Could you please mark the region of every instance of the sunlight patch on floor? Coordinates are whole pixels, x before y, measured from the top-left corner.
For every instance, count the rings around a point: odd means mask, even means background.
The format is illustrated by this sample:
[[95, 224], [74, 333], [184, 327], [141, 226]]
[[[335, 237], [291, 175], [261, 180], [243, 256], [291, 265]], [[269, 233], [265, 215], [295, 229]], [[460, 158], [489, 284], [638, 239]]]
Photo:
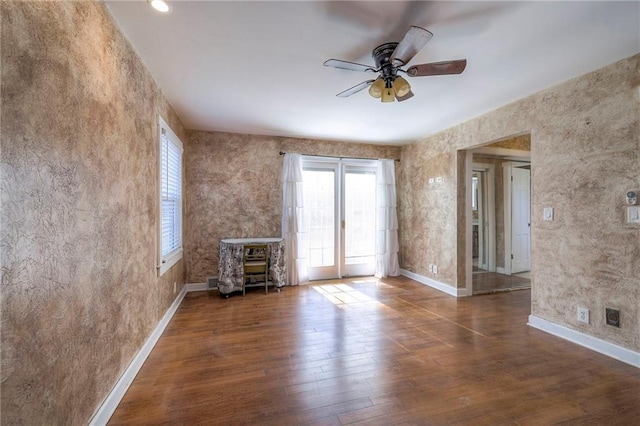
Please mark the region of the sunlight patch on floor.
[[[345, 307], [345, 305], [355, 306], [358, 304], [375, 305], [384, 306], [380, 302], [346, 284], [324, 284], [322, 285], [314, 285], [312, 288], [334, 304], [339, 307]], [[360, 282], [373, 282], [368, 280]]]

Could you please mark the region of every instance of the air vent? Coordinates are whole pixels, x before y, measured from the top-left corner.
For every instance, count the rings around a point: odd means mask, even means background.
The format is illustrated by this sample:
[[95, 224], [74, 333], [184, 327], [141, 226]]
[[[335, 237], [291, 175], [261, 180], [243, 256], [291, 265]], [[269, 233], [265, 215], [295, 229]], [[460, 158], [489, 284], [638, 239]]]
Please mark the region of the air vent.
[[208, 277], [207, 280], [207, 288], [208, 290], [217, 289], [218, 287], [218, 278], [216, 277]]

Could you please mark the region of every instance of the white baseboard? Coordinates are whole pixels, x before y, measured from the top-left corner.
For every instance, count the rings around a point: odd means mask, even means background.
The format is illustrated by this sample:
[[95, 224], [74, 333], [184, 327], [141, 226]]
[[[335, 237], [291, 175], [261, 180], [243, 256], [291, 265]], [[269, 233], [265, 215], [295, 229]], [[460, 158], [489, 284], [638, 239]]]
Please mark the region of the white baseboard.
[[187, 292], [204, 291], [211, 290], [207, 288], [207, 284], [208, 283], [205, 282], [201, 283], [188, 283], [185, 285], [186, 291]]
[[640, 353], [622, 347], [606, 341], [577, 331], [569, 328], [549, 321], [533, 315], [529, 315], [528, 325], [543, 331], [574, 343], [605, 355], [636, 367], [640, 368]]
[[172, 304], [139, 351], [114, 386], [92, 418], [89, 425], [94, 426], [99, 426], [106, 425], [113, 414], [153, 348], [157, 342], [182, 301], [187, 291], [186, 286], [184, 286]]
[[504, 267], [496, 267], [496, 273], [501, 274], [506, 274], [506, 271]]
[[467, 296], [467, 288], [455, 288], [451, 286], [432, 279], [410, 271], [404, 269], [400, 269], [400, 274], [409, 278], [438, 290], [455, 297], [462, 297]]

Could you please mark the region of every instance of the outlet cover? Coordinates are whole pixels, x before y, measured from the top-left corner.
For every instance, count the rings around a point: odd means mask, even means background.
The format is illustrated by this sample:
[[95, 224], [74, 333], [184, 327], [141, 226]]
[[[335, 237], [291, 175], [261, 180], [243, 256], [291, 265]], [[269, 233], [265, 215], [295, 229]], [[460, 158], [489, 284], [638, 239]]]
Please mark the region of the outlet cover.
[[618, 309], [610, 308], [606, 308], [606, 324], [612, 326], [619, 328], [620, 328], [620, 310]]
[[585, 308], [579, 307], [578, 306], [577, 314], [577, 318], [578, 322], [589, 324], [589, 310]]
[[633, 223], [640, 224], [640, 206], [628, 206], [627, 209], [627, 223]]
[[433, 265], [432, 269], [433, 273], [433, 274], [437, 274], [438, 273], [438, 269], [437, 265]]

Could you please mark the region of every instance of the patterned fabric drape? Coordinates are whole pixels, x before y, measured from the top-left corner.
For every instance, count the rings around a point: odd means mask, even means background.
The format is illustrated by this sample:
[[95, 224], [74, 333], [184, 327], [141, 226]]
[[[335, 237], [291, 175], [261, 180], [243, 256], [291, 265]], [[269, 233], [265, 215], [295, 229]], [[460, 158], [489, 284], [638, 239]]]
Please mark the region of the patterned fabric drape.
[[285, 154], [283, 172], [283, 205], [282, 228], [282, 236], [285, 242], [285, 251], [287, 262], [287, 285], [297, 285], [308, 281], [308, 242], [306, 216], [304, 207], [302, 158], [300, 154]]
[[377, 239], [376, 248], [376, 277], [399, 276], [399, 269], [398, 254], [399, 248], [397, 232], [398, 227], [396, 205], [395, 165], [393, 160], [379, 160], [377, 170], [377, 202], [376, 235]]
[[[254, 241], [247, 239], [247, 243], [230, 243], [221, 241], [219, 245], [218, 285], [218, 289], [221, 294], [227, 294], [237, 291], [242, 291], [244, 278], [243, 253], [245, 244], [263, 243], [260, 238]], [[284, 241], [275, 241], [266, 243], [269, 248], [269, 278], [277, 288], [281, 287], [286, 284], [286, 275], [285, 246]]]

